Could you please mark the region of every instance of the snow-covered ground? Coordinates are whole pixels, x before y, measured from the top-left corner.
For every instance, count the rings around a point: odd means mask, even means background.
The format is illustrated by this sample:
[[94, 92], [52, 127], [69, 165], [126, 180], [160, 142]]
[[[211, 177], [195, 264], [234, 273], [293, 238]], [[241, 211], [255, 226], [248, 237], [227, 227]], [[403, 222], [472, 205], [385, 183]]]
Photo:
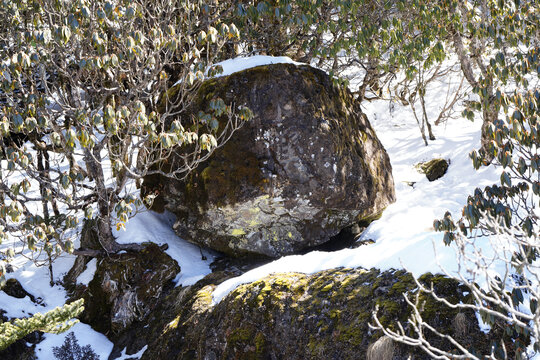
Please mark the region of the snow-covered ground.
[[88, 345], [90, 345], [92, 349], [102, 360], [107, 359], [113, 348], [113, 343], [108, 340], [106, 336], [93, 330], [89, 325], [81, 323], [76, 323], [71, 329], [64, 333], [59, 335], [51, 334], [45, 334], [45, 339], [37, 345], [36, 350], [37, 360], [51, 360], [55, 359], [53, 352], [54, 347], [62, 347], [65, 338], [70, 332], [74, 332], [78, 342], [81, 347]]
[[[333, 252], [313, 252], [303, 255], [287, 256], [250, 271], [239, 277], [228, 280], [219, 286], [214, 293], [214, 301], [218, 302], [239, 284], [251, 282], [271, 273], [291, 271], [310, 273], [339, 266], [356, 267], [400, 268], [404, 266], [415, 274], [440, 271], [438, 262], [450, 271], [454, 271], [456, 262], [453, 249], [443, 245], [442, 234], [432, 231], [433, 219], [441, 218], [448, 209], [458, 218], [467, 197], [476, 188], [496, 183], [499, 177], [498, 170], [492, 167], [483, 168], [478, 171], [473, 169], [468, 153], [480, 145], [480, 121], [473, 123], [460, 118], [435, 127], [434, 132], [437, 139], [424, 147], [418, 127], [410, 110], [397, 104], [391, 106], [383, 100], [364, 104], [364, 109], [391, 159], [396, 190], [397, 201], [388, 207], [380, 219], [372, 223], [361, 237], [374, 240], [375, 244]], [[169, 247], [167, 253], [177, 261], [183, 270], [176, 279], [177, 285], [188, 285], [194, 283], [210, 272], [209, 265], [215, 257], [210, 252], [203, 250], [207, 260], [202, 260], [199, 248], [178, 238], [172, 230], [173, 216], [169, 214], [158, 214], [148, 211], [136, 215], [127, 225], [126, 231], [114, 232], [120, 243], [152, 241], [160, 244], [167, 243]], [[15, 299], [0, 292], [0, 309], [5, 309], [9, 317], [19, 317], [49, 310], [64, 303], [67, 295], [60, 285], [50, 286], [47, 267], [37, 267], [32, 263], [18, 259], [14, 264], [15, 271], [6, 277], [16, 277], [27, 291], [43, 299], [43, 305], [35, 305], [28, 299]], [[72, 329], [82, 345], [89, 344], [105, 360], [112, 349], [112, 343], [85, 324], [78, 324]], [[451, 160], [447, 175], [431, 183], [413, 167], [418, 163], [435, 157], [442, 157]], [[275, 62], [293, 62], [284, 58], [256, 57], [225, 62], [221, 64], [227, 74], [249, 67]], [[54, 359], [51, 348], [62, 344], [66, 334], [55, 335], [47, 334], [44, 341], [38, 345], [38, 359]], [[434, 119], [446, 93], [445, 84], [439, 84], [427, 92], [430, 117]], [[59, 281], [72, 265], [74, 256], [63, 256], [54, 265], [55, 280]], [[95, 270], [95, 263], [91, 263], [77, 281], [84, 283], [89, 282]]]

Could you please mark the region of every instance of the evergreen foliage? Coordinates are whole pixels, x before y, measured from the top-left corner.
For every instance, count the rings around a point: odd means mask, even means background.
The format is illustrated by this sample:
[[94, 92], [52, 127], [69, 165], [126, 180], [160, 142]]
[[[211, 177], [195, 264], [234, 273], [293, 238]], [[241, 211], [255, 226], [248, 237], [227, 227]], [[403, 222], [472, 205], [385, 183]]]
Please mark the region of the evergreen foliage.
[[[538, 41], [538, 9], [534, 1], [494, 0], [401, 0], [380, 2], [372, 0], [306, 1], [246, 1], [237, 5], [234, 19], [246, 36], [242, 39], [248, 53], [262, 51], [274, 55], [286, 54], [298, 60], [309, 62], [315, 61], [319, 67], [349, 80], [354, 79], [360, 84], [356, 94], [361, 100], [367, 97], [367, 91], [381, 98], [391, 81], [397, 80], [399, 71], [405, 73], [406, 79], [394, 85], [394, 97], [405, 102], [423, 101], [429, 78], [422, 75], [437, 66], [453, 52], [457, 56], [463, 76], [476, 93], [482, 92], [483, 101], [471, 103], [465, 115], [472, 120], [476, 109], [481, 115], [483, 123], [481, 153], [486, 162], [492, 160], [489, 144], [488, 127], [496, 120], [500, 104], [487, 100], [496, 96], [498, 87], [507, 84], [512, 77], [512, 68], [519, 65], [521, 57], [518, 44], [529, 46]], [[513, 78], [522, 86], [528, 80], [522, 74]], [[359, 66], [363, 71], [349, 72], [351, 66]], [[435, 139], [427, 122], [427, 126], [431, 140]], [[411, 89], [411, 82], [414, 78], [416, 86]]]
[[446, 56], [445, 49], [442, 42], [439, 38], [447, 35], [447, 28], [440, 26], [432, 26], [441, 23], [443, 14], [439, 11], [433, 11], [433, 2], [422, 0], [409, 1], [403, 0], [381, 2], [370, 0], [347, 0], [329, 1], [325, 0], [281, 1], [267, 0], [269, 1], [245, 1], [236, 6], [233, 18], [245, 36], [243, 39], [247, 52], [264, 52], [274, 55], [288, 55], [298, 60], [308, 62], [315, 61], [318, 66], [336, 75], [343, 75], [353, 66], [358, 66], [365, 71], [348, 74], [348, 78], [360, 76], [361, 84], [357, 92], [358, 96], [363, 99], [368, 88], [379, 95], [383, 85], [396, 77], [396, 72], [403, 68], [408, 77], [413, 77], [419, 66], [430, 67], [434, 62], [443, 60]]
[[[511, 333], [532, 336], [535, 351], [540, 351], [540, 325], [537, 320], [540, 313], [537, 306], [540, 296], [536, 269], [534, 264], [540, 254], [540, 224], [537, 212], [540, 205], [540, 106], [540, 92], [537, 81], [540, 71], [540, 49], [537, 36], [540, 24], [540, 6], [533, 2], [516, 2], [516, 7], [499, 0], [498, 17], [503, 18], [506, 26], [488, 24], [483, 35], [489, 37], [494, 44], [500, 43], [501, 38], [513, 42], [514, 46], [507, 48], [500, 46], [489, 59], [474, 90], [480, 100], [471, 103], [464, 115], [472, 118], [477, 112], [484, 112], [487, 107], [495, 109], [494, 120], [485, 126], [485, 144], [479, 152], [473, 151], [470, 156], [476, 169], [490, 162], [503, 168], [499, 183], [481, 189], [477, 188], [463, 209], [461, 219], [454, 221], [448, 212], [443, 219], [435, 221], [434, 226], [437, 230], [445, 232], [444, 241], [449, 244], [461, 237], [480, 238], [484, 236], [501, 237], [511, 237], [513, 256], [506, 260], [512, 269], [507, 275], [511, 280], [501, 275], [488, 287], [491, 292], [477, 300], [483, 321], [491, 325], [502, 320], [508, 323]], [[504, 352], [512, 350], [524, 357], [524, 343], [516, 341], [512, 348], [503, 350], [501, 346], [496, 346], [497, 357], [504, 358]], [[496, 309], [494, 313], [484, 309]], [[510, 83], [514, 90], [508, 91]], [[512, 19], [518, 19], [516, 25]]]
[[35, 331], [39, 331], [56, 334], [61, 333], [69, 329], [78, 321], [72, 319], [79, 315], [84, 310], [83, 305], [83, 299], [81, 299], [54, 309], [43, 314], [38, 313], [29, 318], [16, 319], [11, 322], [6, 322], [0, 323], [0, 351], [6, 348], [11, 344], [16, 341]]
[[64, 342], [62, 346], [53, 348], [53, 353], [55, 357], [59, 360], [99, 360], [99, 356], [93, 351], [90, 345], [86, 345], [82, 348], [79, 344], [78, 341], [73, 332], [70, 332], [66, 337]]

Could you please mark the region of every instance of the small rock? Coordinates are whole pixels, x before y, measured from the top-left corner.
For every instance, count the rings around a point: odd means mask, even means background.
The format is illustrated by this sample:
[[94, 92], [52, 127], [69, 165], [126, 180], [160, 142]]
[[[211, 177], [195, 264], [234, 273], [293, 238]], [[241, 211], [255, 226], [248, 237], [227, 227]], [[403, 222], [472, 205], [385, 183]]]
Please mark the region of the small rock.
[[12, 278], [7, 280], [4, 286], [0, 290], [4, 292], [8, 295], [17, 298], [21, 299], [26, 297], [27, 295], [31, 300], [32, 302], [36, 302], [36, 298], [31, 294], [26, 291], [22, 286], [17, 279]]
[[442, 177], [446, 173], [449, 166], [450, 161], [445, 159], [440, 158], [436, 158], [429, 161], [417, 164], [416, 167], [418, 171], [425, 174], [429, 181], [433, 181], [438, 179]]

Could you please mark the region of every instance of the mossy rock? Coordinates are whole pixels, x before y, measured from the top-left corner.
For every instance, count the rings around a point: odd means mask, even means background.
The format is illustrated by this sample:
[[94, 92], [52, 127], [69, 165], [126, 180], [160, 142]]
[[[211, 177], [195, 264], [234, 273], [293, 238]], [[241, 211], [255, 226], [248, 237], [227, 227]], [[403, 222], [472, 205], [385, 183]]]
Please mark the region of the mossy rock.
[[[146, 326], [146, 341], [148, 347], [143, 356], [143, 360], [158, 359], [365, 359], [369, 347], [382, 336], [381, 332], [368, 329], [374, 307], [379, 306], [378, 317], [384, 325], [392, 328], [396, 328], [396, 321], [401, 321], [408, 333], [412, 331], [406, 321], [411, 312], [403, 297], [404, 292], [414, 293], [417, 287], [411, 275], [401, 270], [388, 271], [341, 268], [319, 272], [311, 275], [296, 273], [274, 274], [249, 284], [241, 285], [216, 305], [212, 305], [212, 293], [217, 284], [230, 276], [222, 273], [213, 274], [191, 287], [174, 290], [159, 307], [159, 316], [152, 317]], [[423, 295], [425, 302], [424, 318], [429, 324], [454, 337], [471, 349], [485, 353], [496, 338], [479, 330], [474, 313], [449, 309]], [[466, 303], [472, 301], [469, 292], [455, 281], [440, 275], [426, 274], [421, 281], [434, 284], [435, 290], [451, 301], [460, 301]], [[415, 348], [392, 343], [393, 359], [430, 359], [428, 355]], [[427, 333], [428, 340], [444, 349], [451, 349], [450, 343]], [[462, 327], [456, 327], [456, 318], [462, 319]]]
[[237, 270], [224, 270], [211, 273], [194, 285], [185, 287], [176, 287], [156, 301], [156, 306], [148, 315], [144, 321], [136, 321], [123, 332], [115, 337], [115, 344], [112, 355], [117, 356], [125, 349], [128, 355], [136, 353], [145, 345], [149, 345], [148, 352], [151, 348], [152, 359], [175, 359], [182, 353], [181, 359], [189, 359], [193, 351], [185, 342], [185, 335], [189, 328], [183, 325], [188, 321], [197, 322], [204, 317], [212, 303], [212, 292], [218, 284], [230, 278], [242, 274]]
[[434, 181], [444, 176], [449, 166], [449, 161], [445, 159], [440, 158], [436, 158], [429, 161], [417, 164], [416, 166], [419, 171], [425, 174], [429, 181]]
[[[394, 186], [389, 158], [359, 104], [347, 88], [336, 85], [325, 72], [311, 67], [288, 64], [274, 64], [248, 69], [231, 75], [209, 80], [202, 84], [187, 115], [208, 112], [209, 101], [220, 97], [227, 105], [246, 106], [252, 110], [254, 118], [238, 129], [224, 146], [216, 150], [209, 160], [201, 164], [182, 181], [174, 181], [155, 176], [144, 178], [143, 193], [160, 193], [155, 202], [160, 210], [168, 210], [178, 215], [175, 229], [180, 237], [236, 257], [251, 255], [275, 257], [294, 253], [326, 242], [345, 228], [379, 215], [385, 207], [395, 200]], [[182, 160], [172, 156], [162, 168], [173, 167]], [[225, 120], [220, 119], [222, 128]]]

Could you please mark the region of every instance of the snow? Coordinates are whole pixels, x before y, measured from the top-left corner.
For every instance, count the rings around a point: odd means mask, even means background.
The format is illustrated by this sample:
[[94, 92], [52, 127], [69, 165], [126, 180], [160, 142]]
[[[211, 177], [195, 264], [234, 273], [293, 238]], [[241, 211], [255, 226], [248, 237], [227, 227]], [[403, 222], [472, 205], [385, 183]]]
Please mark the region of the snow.
[[146, 350], [148, 346], [146, 344], [141, 350], [134, 354], [129, 355], [127, 354], [126, 353], [126, 349], [123, 349], [123, 350], [120, 357], [116, 358], [115, 360], [128, 360], [140, 359], [140, 358], [144, 353]]
[[[51, 286], [48, 269], [46, 266], [37, 266], [31, 261], [22, 257], [16, 258], [13, 264], [15, 272], [6, 274], [6, 278], [16, 278], [25, 290], [34, 296], [38, 303], [32, 302], [28, 296], [21, 299], [9, 296], [0, 290], [0, 309], [6, 310], [6, 316], [11, 318], [20, 317], [28, 317], [38, 312], [43, 313], [64, 305], [67, 300], [66, 290], [62, 286], [57, 285], [72, 266], [75, 259], [73, 255], [65, 255], [53, 262], [53, 272], [55, 285]], [[74, 332], [81, 346], [89, 344], [102, 360], [106, 360], [111, 352], [113, 345], [105, 336], [93, 330], [88, 324], [77, 323], [68, 331], [62, 334], [44, 334], [44, 340], [36, 346], [37, 360], [50, 360], [55, 358], [52, 352], [53, 347], [62, 345], [66, 336], [70, 331]], [[77, 279], [82, 282], [90, 281], [91, 261], [87, 266], [87, 270]]]
[[97, 259], [93, 258], [95, 259], [90, 260], [86, 265], [86, 269], [78, 276], [77, 281], [78, 284], [86, 285], [90, 284], [89, 283], [93, 278], [94, 277], [97, 266]]
[[[114, 231], [119, 243], [131, 243], [154, 242], [158, 244], [168, 244], [167, 253], [178, 262], [182, 269], [175, 281], [178, 286], [185, 286], [193, 284], [211, 272], [209, 266], [215, 257], [214, 253], [208, 251], [179, 238], [172, 229], [175, 218], [171, 213], [160, 214], [150, 211], [144, 211], [139, 213], [126, 224], [126, 231]], [[24, 289], [37, 298], [41, 304], [33, 303], [29, 297], [20, 299], [12, 297], [0, 291], [0, 309], [6, 310], [6, 316], [11, 318], [20, 317], [27, 317], [39, 312], [43, 313], [63, 305], [67, 300], [67, 295], [65, 289], [59, 285], [50, 286], [48, 268], [44, 266], [38, 267], [31, 261], [22, 257], [17, 257], [13, 263], [15, 271], [6, 275], [7, 278], [15, 278], [20, 282]], [[45, 334], [45, 340], [38, 345], [36, 352], [39, 360], [49, 360], [54, 359], [52, 352], [53, 347], [62, 345], [66, 336], [70, 331], [74, 332], [81, 346], [90, 344], [94, 351], [104, 360], [108, 358], [113, 346], [106, 336], [95, 331], [86, 324], [78, 323], [72, 329], [62, 334]], [[53, 263], [54, 282], [58, 284], [73, 265], [76, 256], [64, 255]], [[96, 270], [97, 260], [92, 259], [77, 279], [77, 283], [87, 285], [92, 279]], [[142, 348], [137, 354], [129, 355], [124, 354], [120, 359], [135, 358], [140, 358], [146, 348]], [[208, 260], [202, 260], [202, 253]]]
[[[230, 59], [214, 64], [213, 67], [218, 66], [222, 66], [222, 72], [213, 76], [214, 77], [218, 77], [227, 76], [250, 68], [272, 64], [277, 64], [282, 63], [300, 65], [308, 65], [304, 63], [297, 62], [288, 57], [284, 56], [276, 56], [278, 57], [263, 55], [254, 55], [256, 56], [244, 57], [239, 57]], [[184, 79], [181, 79], [172, 85], [175, 86], [181, 83]]]
[[27, 296], [24, 298], [20, 299], [12, 297], [3, 292], [0, 292], [0, 308], [6, 312], [6, 316], [11, 317], [27, 317], [38, 312], [44, 312], [43, 307], [40, 306], [31, 301], [31, 299]]
[[240, 71], [251, 68], [265, 65], [283, 63], [299, 65], [306, 65], [306, 64], [293, 61], [293, 60], [288, 57], [284, 56], [274, 57], [275, 56], [257, 55], [256, 56], [246, 57], [239, 57], [231, 59], [226, 60], [215, 64], [214, 66], [220, 65], [224, 71], [220, 74], [216, 75], [216, 77], [227, 76]]
[[[43, 313], [65, 304], [67, 298], [66, 293], [63, 287], [56, 284], [51, 286], [47, 267], [38, 267], [31, 261], [27, 261], [13, 273], [6, 274], [6, 278], [16, 278], [25, 290], [39, 300], [40, 304], [32, 303], [28, 297], [21, 299], [11, 297], [0, 291], [0, 309], [10, 308], [13, 311], [8, 311], [7, 316], [12, 317], [21, 316], [21, 311], [25, 316], [39, 312]], [[75, 257], [67, 256], [59, 259], [53, 266], [53, 271], [55, 275], [54, 279], [57, 283], [61, 278], [71, 267]]]
[[77, 323], [69, 330], [61, 334], [44, 334], [45, 339], [36, 346], [36, 350], [37, 360], [49, 360], [56, 359], [53, 354], [54, 347], [60, 347], [63, 345], [65, 338], [70, 332], [74, 332], [78, 342], [81, 347], [88, 345], [90, 345], [93, 351], [98, 355], [101, 360], [107, 360], [113, 348], [113, 343], [108, 340], [106, 336], [95, 331], [88, 325], [83, 323], [82, 323]]
[[[114, 231], [119, 243], [131, 243], [154, 242], [158, 244], [168, 244], [167, 253], [178, 262], [182, 269], [175, 281], [178, 286], [185, 286], [193, 284], [211, 272], [209, 266], [215, 257], [214, 253], [208, 251], [179, 238], [172, 229], [175, 218], [171, 213], [160, 214], [150, 211], [144, 211], [139, 213], [126, 224], [126, 231]], [[0, 290], [0, 309], [6, 310], [6, 316], [11, 318], [20, 317], [27, 317], [39, 312], [43, 313], [63, 305], [67, 300], [67, 295], [65, 289], [59, 285], [50, 286], [48, 268], [44, 266], [38, 267], [31, 261], [22, 257], [17, 257], [13, 263], [15, 271], [6, 275], [7, 278], [15, 278], [20, 282], [24, 289], [37, 298], [41, 304], [33, 303], [28, 296], [20, 299], [9, 296]], [[106, 336], [95, 331], [86, 324], [78, 323], [70, 330], [62, 334], [45, 334], [45, 340], [38, 344], [36, 352], [39, 360], [49, 360], [54, 359], [52, 351], [53, 347], [62, 345], [66, 336], [70, 331], [74, 332], [81, 346], [90, 344], [93, 350], [104, 360], [108, 358], [113, 346]], [[54, 282], [58, 283], [73, 265], [76, 256], [64, 255], [53, 263]], [[87, 285], [92, 279], [96, 271], [97, 259], [92, 259], [77, 279], [77, 283]], [[146, 346], [136, 354], [130, 355], [123, 354], [120, 359], [140, 358], [146, 349]], [[202, 253], [208, 260], [202, 260]]]

